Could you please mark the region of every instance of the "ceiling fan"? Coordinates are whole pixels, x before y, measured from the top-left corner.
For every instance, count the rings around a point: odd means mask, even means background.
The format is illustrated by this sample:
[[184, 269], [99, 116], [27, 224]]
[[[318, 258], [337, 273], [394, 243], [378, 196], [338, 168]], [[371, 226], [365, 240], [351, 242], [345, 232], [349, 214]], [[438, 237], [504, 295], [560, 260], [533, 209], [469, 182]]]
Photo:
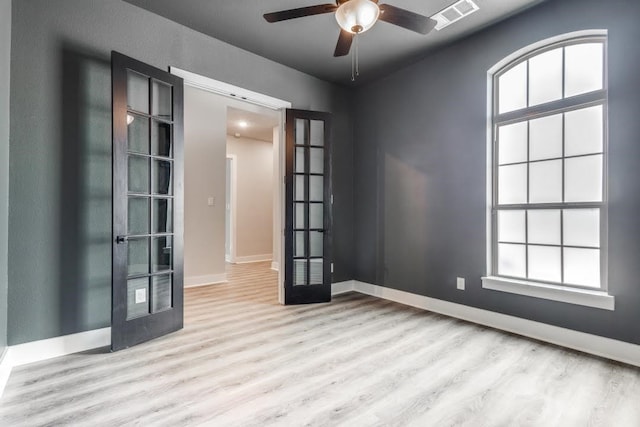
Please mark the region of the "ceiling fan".
[[378, 4], [378, 0], [336, 0], [335, 4], [329, 3], [280, 11], [265, 14], [264, 18], [271, 23], [309, 16], [335, 12], [336, 19], [341, 29], [334, 54], [335, 58], [349, 54], [354, 37], [368, 30], [379, 20], [387, 22], [421, 34], [426, 34], [435, 28], [437, 22], [431, 18], [387, 4]]

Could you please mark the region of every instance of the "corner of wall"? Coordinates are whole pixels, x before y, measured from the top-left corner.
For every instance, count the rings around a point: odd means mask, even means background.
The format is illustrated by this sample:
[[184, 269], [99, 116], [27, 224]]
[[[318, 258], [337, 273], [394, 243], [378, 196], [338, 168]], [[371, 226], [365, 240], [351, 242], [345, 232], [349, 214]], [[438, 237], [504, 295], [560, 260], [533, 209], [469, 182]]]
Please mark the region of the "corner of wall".
[[0, 355], [4, 354], [7, 342], [8, 286], [8, 215], [9, 193], [9, 170], [10, 162], [9, 157], [10, 89], [11, 40], [12, 6], [12, 0], [0, 0], [0, 126]]

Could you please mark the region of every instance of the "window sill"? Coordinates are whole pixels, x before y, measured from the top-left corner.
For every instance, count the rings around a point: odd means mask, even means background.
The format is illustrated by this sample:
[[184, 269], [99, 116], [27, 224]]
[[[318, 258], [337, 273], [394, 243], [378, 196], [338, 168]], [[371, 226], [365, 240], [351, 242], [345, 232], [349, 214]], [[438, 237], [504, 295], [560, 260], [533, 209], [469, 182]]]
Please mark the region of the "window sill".
[[545, 299], [613, 311], [615, 307], [615, 298], [603, 291], [581, 289], [551, 285], [492, 276], [487, 277], [482, 277], [482, 288]]

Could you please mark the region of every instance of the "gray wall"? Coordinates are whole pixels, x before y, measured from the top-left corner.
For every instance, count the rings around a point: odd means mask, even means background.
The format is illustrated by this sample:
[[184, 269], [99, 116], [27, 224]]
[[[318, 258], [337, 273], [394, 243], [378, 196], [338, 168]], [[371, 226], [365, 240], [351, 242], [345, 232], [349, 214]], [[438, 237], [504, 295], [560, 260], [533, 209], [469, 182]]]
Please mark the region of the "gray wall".
[[12, 13], [11, 0], [0, 0], [0, 361], [6, 347], [7, 339], [7, 285], [8, 215], [9, 187], [9, 102], [11, 37], [11, 19]]
[[[434, 53], [409, 67], [359, 89], [356, 95], [355, 202], [356, 279], [419, 294], [630, 342], [640, 344], [640, 293], [638, 285], [640, 273], [640, 169], [637, 164], [640, 157], [640, 50], [636, 47], [640, 36], [640, 3], [636, 0], [552, 0]], [[487, 70], [505, 56], [536, 41], [572, 31], [601, 28], [609, 29], [609, 197], [609, 287], [616, 300], [616, 311], [601, 310], [481, 289], [480, 277], [486, 273], [486, 158]], [[467, 278], [467, 291], [455, 290], [456, 275]]]
[[15, 344], [107, 326], [110, 322], [111, 213], [111, 141], [110, 50], [116, 50], [163, 69], [174, 66], [292, 102], [294, 108], [313, 109], [333, 112], [337, 121], [334, 156], [335, 218], [335, 280], [351, 279], [353, 199], [351, 167], [353, 156], [349, 92], [294, 70], [210, 38], [119, 0], [88, 1], [84, 0], [32, 0], [14, 2], [12, 35], [11, 78], [11, 120], [9, 239], [9, 307], [8, 342]]

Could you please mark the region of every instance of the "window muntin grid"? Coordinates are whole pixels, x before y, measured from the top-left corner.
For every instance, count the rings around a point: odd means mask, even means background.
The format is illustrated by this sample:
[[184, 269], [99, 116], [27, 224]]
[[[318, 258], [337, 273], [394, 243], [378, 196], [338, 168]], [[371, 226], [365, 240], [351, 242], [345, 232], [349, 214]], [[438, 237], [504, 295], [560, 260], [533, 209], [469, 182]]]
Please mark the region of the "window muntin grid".
[[[494, 141], [492, 165], [493, 174], [492, 193], [492, 269], [494, 276], [591, 289], [606, 289], [606, 130], [607, 126], [606, 37], [598, 35], [575, 38], [551, 44], [524, 55], [510, 63], [494, 75], [493, 120]], [[532, 97], [530, 75], [531, 64], [545, 57], [560, 63], [560, 69], [555, 68], [548, 74], [561, 81], [547, 94]], [[586, 90], [576, 89], [576, 66], [572, 62], [575, 52], [600, 51], [600, 60], [590, 59], [600, 70], [586, 72]], [[504, 107], [506, 97], [500, 92], [506, 88], [518, 90], [508, 108]], [[525, 77], [524, 84], [515, 85], [513, 81], [504, 84], [511, 72], [512, 81]], [[505, 218], [511, 218], [509, 234], [505, 230]], [[547, 221], [539, 222], [546, 215]]]

